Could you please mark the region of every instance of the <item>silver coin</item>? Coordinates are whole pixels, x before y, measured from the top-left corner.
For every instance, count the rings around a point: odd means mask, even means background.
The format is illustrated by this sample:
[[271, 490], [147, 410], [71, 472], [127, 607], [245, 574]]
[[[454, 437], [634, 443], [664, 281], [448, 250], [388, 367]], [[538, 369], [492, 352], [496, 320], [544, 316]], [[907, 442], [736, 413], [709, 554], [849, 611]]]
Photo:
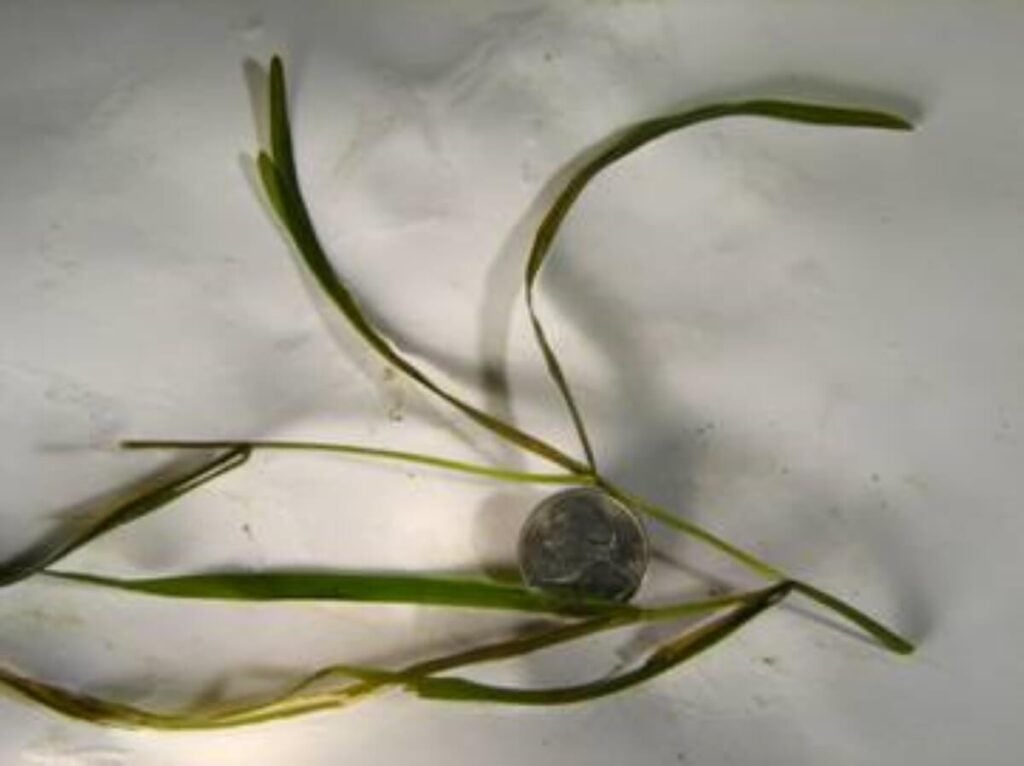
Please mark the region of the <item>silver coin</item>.
[[519, 565], [526, 585], [569, 598], [596, 598], [625, 602], [638, 590], [648, 565], [649, 551], [645, 529], [634, 513], [603, 491], [590, 488], [577, 488], [555, 494], [538, 505], [527, 519], [521, 531], [518, 549]]

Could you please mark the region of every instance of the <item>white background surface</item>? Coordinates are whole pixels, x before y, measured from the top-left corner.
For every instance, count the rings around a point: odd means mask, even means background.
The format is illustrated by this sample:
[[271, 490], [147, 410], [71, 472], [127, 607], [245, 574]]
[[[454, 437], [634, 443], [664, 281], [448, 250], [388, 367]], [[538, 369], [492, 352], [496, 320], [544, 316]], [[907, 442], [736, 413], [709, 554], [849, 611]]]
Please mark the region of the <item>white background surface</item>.
[[[811, 97], [895, 109], [920, 121], [916, 134], [828, 130], [746, 120], [713, 124], [655, 143], [596, 183], [571, 218], [543, 286], [544, 306], [609, 470], [631, 486], [700, 519], [798, 575], [848, 596], [921, 642], [917, 656], [897, 659], [790, 608], [776, 611], [699, 661], [636, 691], [586, 706], [547, 711], [431, 705], [396, 694], [349, 711], [224, 733], [162, 734], [109, 731], [66, 721], [16, 700], [0, 698], [0, 763], [19, 764], [531, 763], [536, 764], [1017, 764], [1023, 690], [1020, 477], [1024, 420], [1024, 47], [1024, 6], [1015, 2], [347, 3], [5, 2], [0, 7], [0, 314], [1, 556], [27, 545], [76, 504], [160, 465], [164, 456], [121, 454], [112, 445], [128, 436], [333, 438], [508, 462], [512, 456], [384, 370], [319, 306], [246, 175], [257, 137], [243, 63], [281, 50], [289, 64], [301, 172], [326, 244], [375, 314], [417, 358], [474, 397], [484, 359], [506, 360], [519, 422], [569, 447], [572, 437], [532, 347], [516, 298], [521, 265], [545, 182], [574, 155], [627, 122], [731, 95]], [[518, 522], [541, 494], [435, 474], [308, 456], [266, 456], [166, 511], [78, 553], [68, 567], [128, 575], [282, 565], [469, 570], [508, 559]], [[31, 581], [0, 593], [0, 659], [51, 681], [156, 707], [277, 687], [306, 667], [342, 660], [392, 661], [495, 632], [508, 620], [416, 610], [176, 603]], [[487, 677], [530, 684], [567, 682], [633, 656], [613, 641], [498, 668]], [[661, 551], [728, 577], [732, 570], [655, 529]]]

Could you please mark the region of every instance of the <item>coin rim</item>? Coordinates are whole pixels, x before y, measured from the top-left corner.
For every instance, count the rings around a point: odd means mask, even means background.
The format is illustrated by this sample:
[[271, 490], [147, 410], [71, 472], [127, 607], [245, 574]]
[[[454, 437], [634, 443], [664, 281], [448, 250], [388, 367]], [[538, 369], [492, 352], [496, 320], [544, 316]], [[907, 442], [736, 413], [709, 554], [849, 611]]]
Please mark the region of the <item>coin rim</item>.
[[627, 603], [638, 593], [646, 578], [650, 562], [650, 547], [647, 529], [639, 515], [618, 499], [601, 489], [592, 487], [577, 487], [558, 492], [547, 496], [536, 505], [521, 525], [517, 543], [517, 565], [523, 582], [527, 587], [546, 592], [545, 588], [530, 581], [525, 564], [525, 555], [526, 533], [534, 519], [549, 507], [569, 496], [585, 495], [591, 497], [596, 496], [603, 502], [607, 502], [617, 508], [632, 520], [634, 526], [639, 532], [641, 540], [643, 565], [635, 588], [620, 602]]

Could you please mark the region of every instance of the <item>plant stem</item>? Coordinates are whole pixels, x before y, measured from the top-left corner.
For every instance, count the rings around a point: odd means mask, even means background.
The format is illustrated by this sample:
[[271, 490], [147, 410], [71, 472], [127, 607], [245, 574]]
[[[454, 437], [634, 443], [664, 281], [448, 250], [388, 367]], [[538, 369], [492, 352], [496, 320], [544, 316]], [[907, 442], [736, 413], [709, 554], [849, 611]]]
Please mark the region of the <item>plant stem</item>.
[[570, 473], [535, 473], [482, 465], [418, 453], [383, 449], [341, 443], [267, 440], [258, 441], [164, 440], [139, 440], [122, 441], [120, 447], [127, 449], [221, 449], [242, 447], [257, 450], [302, 451], [320, 451], [413, 463], [510, 482], [525, 483], [571, 485], [592, 485], [595, 479], [588, 474]]
[[729, 556], [764, 578], [781, 580], [789, 578], [784, 572], [718, 536], [687, 520], [638, 496], [628, 493], [602, 477], [598, 477], [595, 483], [608, 493], [628, 506], [644, 514], [697, 539]]
[[697, 539], [727, 555], [766, 579], [788, 581], [792, 591], [799, 593], [856, 625], [870, 635], [886, 648], [900, 654], [911, 654], [915, 648], [912, 643], [860, 610], [836, 596], [809, 584], [789, 577], [785, 572], [695, 524], [679, 517], [671, 512], [644, 499], [623, 490], [602, 477], [598, 476], [595, 484], [631, 508]]

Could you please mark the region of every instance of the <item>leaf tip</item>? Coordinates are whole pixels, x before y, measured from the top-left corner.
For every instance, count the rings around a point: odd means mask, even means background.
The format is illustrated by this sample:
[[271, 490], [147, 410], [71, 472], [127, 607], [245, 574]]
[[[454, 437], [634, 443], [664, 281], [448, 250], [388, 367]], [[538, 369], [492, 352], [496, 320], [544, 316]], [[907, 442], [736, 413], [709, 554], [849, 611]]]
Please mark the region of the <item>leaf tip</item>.
[[898, 636], [894, 636], [892, 640], [889, 643], [889, 647], [893, 652], [903, 656], [908, 656], [914, 654], [917, 649], [916, 645]]
[[907, 131], [912, 131], [916, 129], [915, 124], [909, 120], [898, 116], [891, 116], [891, 117], [888, 127], [894, 130]]
[[258, 167], [261, 171], [276, 170], [276, 166], [273, 159], [266, 150], [260, 150], [257, 155], [257, 163]]
[[271, 80], [274, 81], [283, 82], [283, 78], [284, 70], [282, 57], [278, 54], [275, 53], [272, 57], [270, 63], [270, 72]]

